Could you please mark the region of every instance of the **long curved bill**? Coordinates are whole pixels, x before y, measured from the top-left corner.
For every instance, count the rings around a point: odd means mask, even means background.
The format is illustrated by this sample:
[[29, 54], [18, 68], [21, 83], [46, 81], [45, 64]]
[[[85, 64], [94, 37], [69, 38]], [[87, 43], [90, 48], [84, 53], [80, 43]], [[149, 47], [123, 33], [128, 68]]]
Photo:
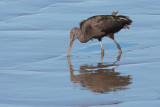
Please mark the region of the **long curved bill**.
[[68, 48], [67, 57], [70, 57], [70, 53], [74, 40], [72, 39], [70, 39], [70, 42]]

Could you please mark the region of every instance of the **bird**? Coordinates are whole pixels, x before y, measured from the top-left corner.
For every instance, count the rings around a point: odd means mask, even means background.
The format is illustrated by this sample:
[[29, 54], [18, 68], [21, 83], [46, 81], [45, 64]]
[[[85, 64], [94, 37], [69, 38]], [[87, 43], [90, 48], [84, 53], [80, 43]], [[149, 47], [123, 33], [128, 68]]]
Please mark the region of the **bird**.
[[74, 27], [70, 32], [70, 42], [68, 48], [67, 56], [70, 57], [70, 52], [74, 41], [77, 39], [82, 43], [86, 43], [90, 40], [94, 39], [98, 39], [99, 42], [101, 47], [101, 52], [104, 56], [104, 49], [102, 43], [102, 38], [104, 37], [108, 37], [114, 41], [117, 46], [118, 50], [119, 48], [119, 53], [122, 53], [121, 47], [120, 46], [116, 41], [114, 37], [114, 34], [118, 32], [122, 29], [126, 29], [127, 27], [129, 30], [129, 24], [130, 26], [133, 21], [127, 16], [121, 15], [116, 15], [118, 14], [118, 10], [117, 12], [112, 12], [112, 14], [110, 15], [99, 15], [93, 16], [87, 19], [82, 21], [79, 23], [80, 27]]

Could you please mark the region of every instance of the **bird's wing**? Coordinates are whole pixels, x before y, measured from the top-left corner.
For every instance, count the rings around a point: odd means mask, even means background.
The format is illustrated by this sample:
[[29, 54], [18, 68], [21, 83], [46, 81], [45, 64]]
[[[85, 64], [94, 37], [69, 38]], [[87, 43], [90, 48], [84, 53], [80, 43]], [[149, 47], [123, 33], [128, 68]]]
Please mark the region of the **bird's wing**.
[[117, 21], [116, 17], [111, 15], [106, 15], [108, 16], [103, 16], [99, 18], [98, 18], [94, 24], [92, 24], [92, 26], [95, 30], [96, 29], [98, 30], [96, 31], [103, 32], [106, 34], [117, 32], [118, 30], [122, 28], [121, 24], [117, 22]]
[[83, 21], [79, 22], [80, 27], [83, 23], [84, 22], [87, 20], [81, 20]]
[[92, 38], [101, 38], [106, 35], [110, 33], [115, 33], [119, 31], [123, 26], [121, 26], [121, 25], [118, 21], [118, 19], [115, 19], [118, 17], [111, 15], [100, 15], [98, 16], [94, 16], [86, 20], [81, 23], [80, 28], [82, 32], [85, 36], [85, 38], [91, 39]]

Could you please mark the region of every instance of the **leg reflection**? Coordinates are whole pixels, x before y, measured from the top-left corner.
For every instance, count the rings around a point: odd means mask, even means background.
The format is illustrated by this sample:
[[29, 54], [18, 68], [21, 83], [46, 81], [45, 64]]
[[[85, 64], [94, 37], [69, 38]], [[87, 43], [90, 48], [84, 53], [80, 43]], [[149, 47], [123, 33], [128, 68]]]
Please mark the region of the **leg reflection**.
[[[119, 61], [120, 61], [122, 53], [120, 52], [118, 56], [117, 55], [117, 60], [112, 63], [114, 64]], [[100, 64], [103, 62], [104, 54], [105, 53], [101, 54]]]

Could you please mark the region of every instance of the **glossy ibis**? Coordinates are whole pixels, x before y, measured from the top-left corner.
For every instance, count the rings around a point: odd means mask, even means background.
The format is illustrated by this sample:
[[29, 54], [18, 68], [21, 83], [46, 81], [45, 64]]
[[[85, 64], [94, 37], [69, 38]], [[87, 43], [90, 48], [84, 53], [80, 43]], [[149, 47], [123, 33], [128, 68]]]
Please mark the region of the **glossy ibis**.
[[84, 21], [80, 22], [80, 28], [75, 27], [71, 30], [70, 35], [70, 41], [68, 49], [67, 56], [70, 56], [70, 53], [72, 45], [75, 39], [78, 39], [81, 43], [85, 43], [92, 39], [98, 39], [101, 47], [101, 51], [103, 55], [104, 54], [104, 50], [103, 48], [102, 41], [101, 43], [102, 38], [106, 36], [110, 38], [116, 43], [117, 47], [118, 48], [120, 53], [122, 53], [122, 51], [119, 44], [118, 44], [114, 38], [114, 34], [118, 32], [119, 31], [124, 28], [124, 29], [128, 28], [129, 30], [129, 26], [132, 22], [133, 21], [126, 16], [121, 15], [117, 15], [118, 11], [117, 12], [113, 12], [112, 15], [99, 15], [88, 18], [87, 20], [82, 20]]

